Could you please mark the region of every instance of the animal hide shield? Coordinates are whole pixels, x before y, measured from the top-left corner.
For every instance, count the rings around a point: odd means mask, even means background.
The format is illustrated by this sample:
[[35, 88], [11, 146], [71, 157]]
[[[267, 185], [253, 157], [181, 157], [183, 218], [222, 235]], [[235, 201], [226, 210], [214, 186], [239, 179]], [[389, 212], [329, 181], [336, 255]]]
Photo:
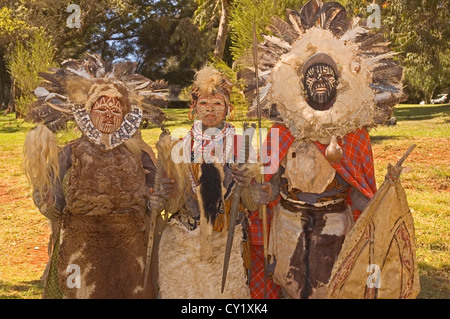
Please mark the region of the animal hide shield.
[[417, 297], [420, 287], [415, 250], [413, 219], [408, 206], [406, 196], [400, 181], [387, 178], [375, 195], [344, 241], [340, 254], [334, 265], [327, 292], [328, 298], [379, 299], [404, 299]]

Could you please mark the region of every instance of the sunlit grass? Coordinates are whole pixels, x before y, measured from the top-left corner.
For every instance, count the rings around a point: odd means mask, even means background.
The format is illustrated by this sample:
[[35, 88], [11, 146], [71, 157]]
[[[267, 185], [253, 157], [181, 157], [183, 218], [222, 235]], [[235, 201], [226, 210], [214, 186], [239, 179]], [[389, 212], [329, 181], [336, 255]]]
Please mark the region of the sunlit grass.
[[[373, 149], [376, 178], [378, 186], [382, 184], [388, 163], [395, 164], [412, 143], [418, 145], [404, 163], [404, 168], [401, 178], [415, 222], [417, 257], [422, 286], [419, 298], [448, 298], [450, 294], [449, 280], [450, 266], [449, 248], [450, 240], [450, 106], [435, 106], [401, 105], [396, 110], [397, 126], [379, 126], [370, 132]], [[0, 117], [0, 298], [40, 298], [42, 291], [42, 286], [39, 280], [48, 261], [47, 246], [49, 231], [47, 221], [32, 204], [31, 189], [21, 169], [23, 143], [26, 134], [34, 125], [15, 119], [12, 114]], [[165, 109], [169, 119], [164, 126], [173, 133], [188, 130], [193, 122], [188, 119], [188, 109]], [[62, 145], [81, 135], [73, 123], [69, 123], [68, 130], [57, 134], [58, 144]], [[153, 147], [162, 131], [157, 127], [151, 125], [141, 131], [143, 139]], [[242, 118], [231, 122], [240, 129], [246, 119]], [[270, 127], [270, 121], [263, 121], [263, 127]]]

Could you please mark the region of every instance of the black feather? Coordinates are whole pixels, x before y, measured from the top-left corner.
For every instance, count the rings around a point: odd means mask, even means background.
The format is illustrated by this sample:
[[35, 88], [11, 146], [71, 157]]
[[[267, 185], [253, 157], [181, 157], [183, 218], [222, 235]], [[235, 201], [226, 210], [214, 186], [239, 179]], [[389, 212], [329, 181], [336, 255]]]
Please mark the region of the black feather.
[[328, 2], [323, 5], [317, 15], [320, 20], [320, 24], [323, 29], [327, 29], [333, 32], [336, 36], [340, 36], [344, 34], [348, 29], [350, 25], [347, 19], [346, 10], [342, 5], [337, 2]]
[[316, 0], [310, 0], [303, 6], [300, 12], [300, 19], [302, 23], [303, 31], [305, 31], [310, 28], [315, 24], [319, 17], [318, 14], [317, 14], [322, 4], [322, 1]]
[[73, 116], [63, 113], [52, 108], [46, 104], [39, 101], [32, 104], [26, 118], [34, 123], [42, 123], [53, 132], [55, 132], [66, 128], [66, 125], [69, 120], [73, 119]]
[[298, 36], [294, 29], [291, 26], [291, 25], [277, 17], [272, 17], [271, 20], [271, 24], [266, 28], [273, 32], [276, 36], [281, 38], [285, 41], [291, 44], [296, 40]]

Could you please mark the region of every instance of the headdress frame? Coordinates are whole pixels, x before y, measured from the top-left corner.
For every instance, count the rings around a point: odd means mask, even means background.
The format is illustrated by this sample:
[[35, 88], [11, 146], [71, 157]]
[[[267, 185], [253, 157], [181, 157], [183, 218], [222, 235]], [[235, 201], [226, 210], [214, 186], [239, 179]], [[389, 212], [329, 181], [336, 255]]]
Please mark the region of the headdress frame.
[[[317, 0], [306, 2], [300, 12], [287, 9], [286, 21], [274, 16], [268, 28], [274, 36], [264, 35], [264, 41], [257, 47], [262, 116], [278, 122], [283, 122], [298, 135], [327, 143], [332, 135], [341, 136], [360, 127], [385, 123], [392, 116], [395, 105], [407, 98], [402, 89], [402, 68], [392, 59], [396, 52], [391, 52], [381, 33], [360, 25], [359, 18], [348, 19], [344, 7], [336, 2], [323, 3]], [[299, 78], [304, 67], [311, 56], [322, 53], [328, 55], [335, 61], [340, 80], [337, 92], [339, 106], [334, 110], [313, 112], [304, 101], [304, 89]], [[248, 85], [244, 93], [249, 103], [248, 116], [252, 117], [256, 116], [256, 105], [254, 80], [255, 70], [249, 54], [241, 59], [244, 68], [237, 76], [243, 78]], [[354, 97], [359, 95], [361, 86], [364, 86], [365, 97], [355, 101]], [[304, 125], [309, 126], [306, 131], [301, 129]], [[285, 89], [289, 83], [291, 88]], [[352, 103], [356, 109], [351, 109]]]
[[34, 123], [42, 123], [54, 132], [64, 128], [68, 121], [74, 119], [74, 113], [81, 110], [89, 113], [92, 106], [101, 96], [108, 96], [118, 98], [124, 107], [125, 113], [129, 113], [133, 108], [142, 111], [142, 119], [147, 120], [159, 126], [165, 121], [166, 117], [161, 108], [168, 104], [167, 96], [168, 90], [166, 81], [153, 81], [135, 72], [137, 64], [133, 62], [123, 62], [113, 63], [104, 61], [98, 54], [86, 53], [83, 59], [63, 61], [61, 68], [52, 68], [45, 72], [38, 73], [44, 80], [41, 86], [37, 87], [34, 92], [38, 100], [30, 105], [30, 110], [28, 116]]

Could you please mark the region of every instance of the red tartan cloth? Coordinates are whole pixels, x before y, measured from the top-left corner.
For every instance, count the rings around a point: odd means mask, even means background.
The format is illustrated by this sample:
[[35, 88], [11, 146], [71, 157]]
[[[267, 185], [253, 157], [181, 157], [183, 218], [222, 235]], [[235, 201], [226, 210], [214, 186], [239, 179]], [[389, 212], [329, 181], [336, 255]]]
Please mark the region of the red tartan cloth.
[[[251, 245], [250, 247], [252, 263], [250, 282], [250, 293], [252, 299], [264, 299], [264, 292], [265, 288], [264, 283], [264, 255], [263, 246], [259, 245]], [[267, 279], [267, 299], [278, 299], [279, 297], [280, 287], [274, 284], [272, 279]]]
[[[364, 129], [361, 129], [347, 134], [339, 143], [343, 150], [343, 158], [337, 163], [330, 163], [337, 173], [343, 177], [349, 184], [357, 189], [367, 197], [371, 199], [376, 191], [376, 184], [374, 171], [372, 150], [368, 132]], [[269, 181], [276, 172], [281, 162], [288, 151], [295, 138], [285, 126], [276, 123], [271, 128], [263, 145], [266, 155], [270, 160], [264, 163], [266, 173], [265, 177], [265, 181]], [[252, 269], [252, 277], [250, 283], [252, 298], [263, 298], [261, 294], [261, 286], [264, 290], [264, 278], [262, 267], [265, 259], [256, 253], [252, 253], [252, 265], [258, 265], [256, 269]], [[262, 249], [263, 242], [262, 229], [262, 221], [259, 217], [258, 210], [250, 215], [250, 242], [254, 251], [258, 246]], [[270, 224], [272, 217], [273, 207], [278, 204], [280, 197], [268, 204], [267, 209], [268, 227], [270, 232]], [[273, 297], [279, 290], [279, 288], [269, 279], [268, 291]], [[316, 142], [314, 143], [324, 155], [327, 146]], [[353, 213], [355, 220], [360, 216], [360, 211], [354, 210]], [[278, 145], [272, 145], [272, 135], [278, 136], [275, 140]], [[347, 198], [347, 203], [351, 205], [350, 192]], [[278, 157], [271, 155], [278, 153]]]
[[[338, 144], [342, 147], [344, 156], [342, 158], [338, 163], [330, 163], [337, 173], [341, 176], [352, 186], [358, 190], [368, 198], [371, 199], [377, 190], [373, 162], [373, 155], [369, 135], [366, 129], [360, 129], [356, 131], [349, 133], [343, 137], [342, 141], [338, 141]], [[315, 146], [321, 151], [324, 156], [327, 145], [325, 145], [315, 142]], [[355, 221], [359, 218], [361, 211], [353, 209], [353, 216]], [[351, 205], [350, 193], [347, 197], [346, 202]]]
[[[337, 173], [352, 186], [358, 190], [368, 198], [372, 198], [377, 189], [374, 171], [372, 150], [369, 135], [366, 129], [360, 129], [347, 134], [337, 143], [343, 148], [343, 158], [337, 163], [330, 163]], [[294, 139], [288, 128], [280, 124], [274, 124], [270, 130], [263, 145], [267, 151], [268, 156], [271, 160], [265, 164], [266, 171], [265, 180], [269, 181], [278, 168], [280, 163], [288, 151]], [[272, 145], [272, 130], [277, 129], [279, 140], [278, 145]], [[324, 156], [327, 146], [318, 142], [314, 143]], [[355, 221], [361, 212], [353, 210]], [[280, 153], [279, 158], [270, 156], [274, 152]], [[348, 196], [347, 203], [351, 204], [350, 196]]]
[[[333, 168], [351, 185], [357, 189], [368, 198], [372, 198], [375, 193], [377, 188], [375, 178], [373, 162], [373, 157], [369, 134], [366, 129], [359, 129], [359, 130], [346, 134], [338, 144], [342, 147], [344, 155], [338, 163], [330, 163]], [[325, 145], [315, 142], [315, 146], [321, 151], [324, 156], [327, 145]]]

